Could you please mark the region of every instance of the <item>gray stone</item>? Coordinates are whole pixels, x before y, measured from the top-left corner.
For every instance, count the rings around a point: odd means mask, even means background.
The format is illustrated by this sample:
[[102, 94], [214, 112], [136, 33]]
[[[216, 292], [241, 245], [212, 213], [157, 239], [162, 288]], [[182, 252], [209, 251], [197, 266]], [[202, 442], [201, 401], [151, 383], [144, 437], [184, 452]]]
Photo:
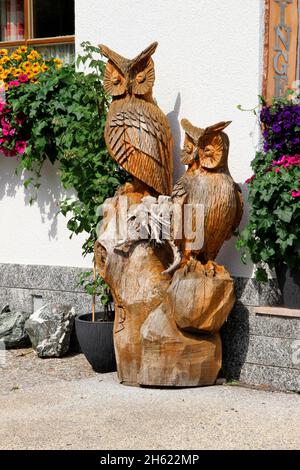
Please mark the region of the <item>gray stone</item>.
[[266, 305], [271, 306], [280, 305], [282, 302], [282, 295], [279, 289], [277, 279], [269, 279], [267, 283], [259, 283], [258, 287], [259, 289], [259, 304], [260, 306], [264, 306]]
[[25, 324], [25, 328], [31, 340], [33, 348], [39, 357], [60, 357], [66, 354], [69, 350], [70, 338], [75, 318], [75, 309], [68, 305], [54, 305], [48, 304], [43, 307], [32, 314]]
[[236, 305], [229, 317], [223, 328], [223, 332], [229, 339], [232, 335], [236, 337], [238, 341], [245, 337], [252, 335], [264, 336], [277, 338], [294, 339], [300, 339], [300, 318], [293, 318], [264, 315], [254, 313], [254, 308]]
[[10, 288], [0, 288], [0, 305], [4, 303], [6, 299], [9, 299], [11, 308], [13, 310], [24, 310], [33, 313], [33, 296], [41, 296], [43, 304], [65, 304], [74, 306], [77, 315], [79, 315], [91, 312], [92, 304], [92, 297], [88, 294], [79, 292], [59, 291], [32, 289]]
[[72, 267], [54, 266], [32, 265], [0, 264], [0, 287], [11, 287], [25, 289], [63, 291], [84, 292], [83, 287], [78, 285], [79, 275], [83, 272], [89, 270], [80, 268]]
[[30, 345], [29, 337], [25, 329], [25, 323], [31, 314], [22, 312], [12, 312], [7, 304], [0, 310], [0, 341], [2, 341], [7, 349], [12, 349], [24, 347]]
[[269, 279], [267, 283], [261, 283], [252, 278], [238, 278], [234, 278], [237, 302], [246, 306], [280, 305], [282, 300], [281, 294], [279, 290], [277, 280], [275, 279]]
[[300, 392], [300, 375], [299, 370], [289, 368], [268, 366], [246, 363], [242, 364], [230, 362], [223, 366], [223, 372], [229, 380], [237, 380], [245, 384], [258, 386], [269, 387], [277, 390], [297, 392]]
[[253, 279], [245, 278], [234, 278], [235, 285], [236, 297], [238, 302], [246, 305], [259, 306], [259, 289], [258, 282]]

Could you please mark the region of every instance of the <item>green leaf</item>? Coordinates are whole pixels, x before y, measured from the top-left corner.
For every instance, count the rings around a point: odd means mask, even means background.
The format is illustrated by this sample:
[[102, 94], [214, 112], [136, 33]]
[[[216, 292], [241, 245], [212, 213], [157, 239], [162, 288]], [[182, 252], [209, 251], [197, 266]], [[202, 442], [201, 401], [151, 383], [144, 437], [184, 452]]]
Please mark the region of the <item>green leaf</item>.
[[284, 222], [289, 223], [291, 222], [293, 214], [293, 210], [289, 208], [281, 209], [279, 208], [274, 211], [274, 212], [278, 217], [278, 218]]
[[262, 268], [258, 268], [255, 273], [255, 279], [260, 282], [266, 283], [268, 282], [268, 278], [266, 270]]

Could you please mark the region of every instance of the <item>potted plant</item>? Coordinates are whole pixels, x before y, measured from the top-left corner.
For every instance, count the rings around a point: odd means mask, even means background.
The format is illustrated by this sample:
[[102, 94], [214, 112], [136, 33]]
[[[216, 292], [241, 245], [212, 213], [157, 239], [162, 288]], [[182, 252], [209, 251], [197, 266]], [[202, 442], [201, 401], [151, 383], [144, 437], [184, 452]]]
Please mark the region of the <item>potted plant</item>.
[[267, 105], [262, 99], [262, 106], [259, 117], [262, 128], [264, 142], [263, 149], [257, 153], [252, 163], [253, 175], [247, 182], [249, 192], [250, 214], [248, 223], [238, 241], [238, 247], [242, 252], [242, 260], [246, 263], [249, 257], [256, 266], [256, 279], [265, 283], [268, 279], [266, 267], [275, 268], [279, 286], [282, 292], [284, 305], [290, 308], [300, 308], [300, 105], [291, 98], [289, 92], [286, 97], [273, 100], [272, 105]]
[[[94, 370], [102, 373], [116, 371], [116, 365], [113, 338], [114, 312], [112, 297], [109, 288], [100, 276], [96, 274], [96, 268], [94, 265], [93, 275], [93, 279], [90, 279], [91, 272], [84, 272], [80, 277], [80, 285], [83, 286], [88, 294], [92, 295], [92, 312], [80, 316], [75, 319], [75, 325], [77, 337], [82, 351]], [[96, 299], [98, 295], [102, 308], [96, 312]]]

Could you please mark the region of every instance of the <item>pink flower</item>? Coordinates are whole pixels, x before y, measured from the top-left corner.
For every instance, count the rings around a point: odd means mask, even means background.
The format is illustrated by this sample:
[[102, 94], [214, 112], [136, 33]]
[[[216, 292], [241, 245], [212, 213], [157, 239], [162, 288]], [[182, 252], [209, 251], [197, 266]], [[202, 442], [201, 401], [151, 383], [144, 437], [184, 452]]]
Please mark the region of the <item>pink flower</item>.
[[292, 197], [296, 198], [300, 197], [300, 191], [292, 191], [291, 196], [292, 194]]
[[272, 163], [273, 166], [282, 166], [285, 168], [289, 167], [290, 166], [295, 166], [300, 164], [300, 155], [295, 155], [293, 156], [283, 156], [278, 160], [274, 160]]
[[25, 74], [21, 74], [18, 78], [19, 82], [23, 83], [27, 83], [29, 80], [28, 76]]
[[18, 154], [21, 155], [25, 152], [27, 146], [27, 142], [25, 141], [19, 141], [16, 143], [16, 147], [15, 147]]
[[11, 129], [8, 127], [3, 127], [2, 130], [3, 136], [7, 137], [8, 136], [13, 136], [15, 134], [16, 130], [15, 128]]
[[14, 80], [14, 81], [9, 82], [9, 87], [11, 88], [20, 86], [21, 84], [18, 80]]
[[281, 172], [281, 169], [279, 168], [275, 168], [274, 172], [275, 170], [275, 173], [277, 173]]

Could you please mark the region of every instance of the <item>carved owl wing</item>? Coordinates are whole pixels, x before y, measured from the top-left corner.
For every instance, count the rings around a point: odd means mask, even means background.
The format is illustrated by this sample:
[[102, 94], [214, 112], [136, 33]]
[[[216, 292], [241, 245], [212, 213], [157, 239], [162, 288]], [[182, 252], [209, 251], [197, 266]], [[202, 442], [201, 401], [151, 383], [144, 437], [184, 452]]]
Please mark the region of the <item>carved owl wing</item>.
[[105, 133], [105, 137], [108, 149], [111, 155], [126, 171], [152, 188], [160, 194], [170, 195], [172, 187], [172, 136], [167, 119], [157, 106], [151, 103], [138, 100], [132, 100], [121, 104], [117, 102], [112, 104], [108, 117]]
[[236, 195], [237, 206], [236, 217], [234, 222], [232, 231], [235, 232], [235, 231], [239, 226], [242, 219], [244, 207], [244, 202], [241, 188], [240, 187], [237, 183], [234, 183], [235, 187]]

